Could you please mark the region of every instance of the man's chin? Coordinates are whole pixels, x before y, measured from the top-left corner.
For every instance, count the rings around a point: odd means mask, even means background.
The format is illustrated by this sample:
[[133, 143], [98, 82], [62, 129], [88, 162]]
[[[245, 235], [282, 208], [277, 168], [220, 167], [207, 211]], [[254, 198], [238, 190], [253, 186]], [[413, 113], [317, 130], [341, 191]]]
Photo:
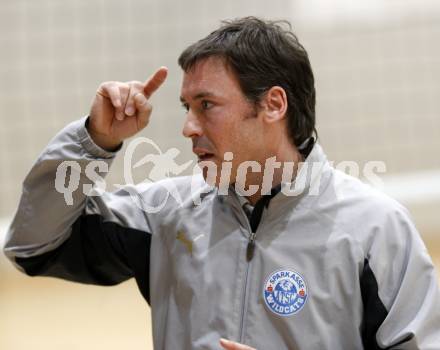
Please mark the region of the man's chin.
[[199, 160], [198, 165], [202, 172], [205, 182], [211, 186], [224, 189], [229, 187], [233, 183], [235, 182], [234, 170], [230, 162], [219, 163], [214, 161], [215, 157], [209, 157], [212, 159], [200, 161]]
[[218, 169], [220, 168], [217, 164], [217, 163], [210, 159], [206, 160], [201, 160], [199, 159], [197, 164], [198, 166], [201, 170], [204, 178], [207, 183], [211, 185], [217, 183], [217, 178], [219, 178], [219, 173]]
[[211, 186], [218, 187], [219, 187], [219, 183], [220, 175], [216, 173], [213, 176], [212, 172], [211, 174], [207, 168], [202, 168], [202, 171], [203, 177], [206, 183]]

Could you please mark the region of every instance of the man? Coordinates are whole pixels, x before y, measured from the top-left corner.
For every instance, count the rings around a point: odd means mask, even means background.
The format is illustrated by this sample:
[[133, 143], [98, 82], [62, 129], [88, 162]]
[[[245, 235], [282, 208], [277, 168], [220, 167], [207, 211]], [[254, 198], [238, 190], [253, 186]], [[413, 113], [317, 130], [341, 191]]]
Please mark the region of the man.
[[[48, 275], [86, 283], [112, 285], [133, 277], [152, 310], [154, 347], [160, 349], [240, 349], [440, 349], [440, 297], [432, 262], [405, 209], [392, 200], [332, 168], [313, 136], [315, 128], [315, 93], [313, 76], [307, 54], [294, 35], [280, 23], [244, 18], [229, 22], [184, 51], [178, 60], [184, 72], [180, 98], [187, 114], [182, 134], [190, 139], [203, 171], [203, 177], [180, 177], [172, 180], [184, 203], [167, 196], [166, 186], [160, 182], [152, 186], [134, 186], [92, 197], [74, 191], [72, 205], [68, 205], [54, 187], [57, 168], [63, 161], [77, 161], [81, 166], [71, 169], [81, 185], [89, 183], [83, 169], [97, 159], [109, 164], [125, 139], [134, 135], [148, 124], [152, 108], [148, 100], [166, 79], [167, 69], [162, 67], [145, 83], [106, 82], [98, 89], [89, 117], [70, 124], [49, 144], [25, 180], [22, 198], [8, 235], [5, 252], [18, 268], [30, 275]], [[165, 203], [158, 213], [142, 210]]]

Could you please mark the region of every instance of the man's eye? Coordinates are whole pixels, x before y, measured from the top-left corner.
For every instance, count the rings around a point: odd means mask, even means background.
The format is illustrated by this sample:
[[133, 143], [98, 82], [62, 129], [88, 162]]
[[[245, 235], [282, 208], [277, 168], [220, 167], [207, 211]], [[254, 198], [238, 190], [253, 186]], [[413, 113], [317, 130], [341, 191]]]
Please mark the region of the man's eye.
[[211, 102], [203, 100], [202, 102], [201, 100], [201, 104], [202, 110], [203, 108], [205, 110], [210, 108], [214, 105]]
[[182, 107], [187, 113], [189, 110], [189, 105], [186, 103], [182, 103]]

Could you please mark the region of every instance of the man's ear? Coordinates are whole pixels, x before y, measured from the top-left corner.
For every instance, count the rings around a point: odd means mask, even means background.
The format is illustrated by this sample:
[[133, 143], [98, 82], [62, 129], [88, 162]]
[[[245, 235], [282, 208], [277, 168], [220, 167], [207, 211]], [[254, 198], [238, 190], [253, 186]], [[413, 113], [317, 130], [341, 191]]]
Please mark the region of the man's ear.
[[266, 92], [259, 104], [263, 107], [264, 113], [264, 118], [266, 122], [271, 123], [276, 122], [284, 118], [285, 118], [288, 104], [286, 92], [282, 87], [278, 86], [273, 86]]

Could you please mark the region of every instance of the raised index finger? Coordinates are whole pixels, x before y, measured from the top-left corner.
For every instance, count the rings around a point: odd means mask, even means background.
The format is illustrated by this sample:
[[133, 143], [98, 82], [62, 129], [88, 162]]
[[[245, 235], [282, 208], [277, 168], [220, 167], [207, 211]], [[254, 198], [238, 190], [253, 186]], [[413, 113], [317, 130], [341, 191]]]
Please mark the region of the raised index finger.
[[167, 67], [160, 67], [146, 82], [143, 90], [145, 95], [147, 99], [151, 97], [152, 94], [160, 87], [167, 77], [168, 71]]

